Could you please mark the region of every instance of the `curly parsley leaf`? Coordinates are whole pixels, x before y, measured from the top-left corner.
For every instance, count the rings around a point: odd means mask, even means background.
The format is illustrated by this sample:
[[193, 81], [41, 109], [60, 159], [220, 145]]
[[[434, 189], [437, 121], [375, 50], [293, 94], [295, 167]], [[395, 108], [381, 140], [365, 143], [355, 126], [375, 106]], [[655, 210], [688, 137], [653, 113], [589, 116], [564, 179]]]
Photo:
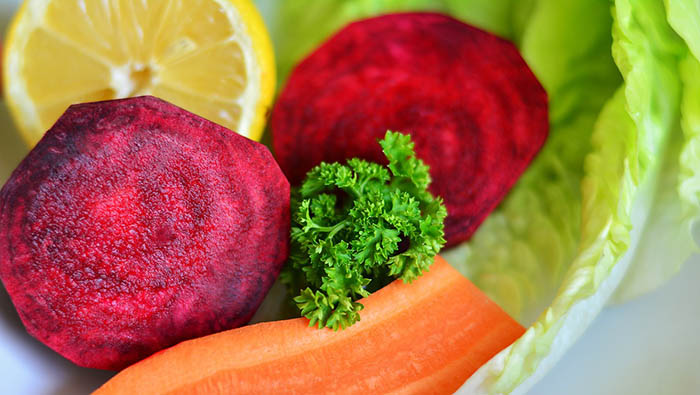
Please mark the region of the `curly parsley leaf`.
[[327, 327], [336, 330], [347, 327], [360, 320], [360, 311], [363, 307], [358, 300], [398, 278], [410, 283], [429, 268], [435, 256], [445, 244], [443, 222], [447, 214], [441, 199], [433, 197], [427, 189], [431, 181], [428, 166], [415, 156], [413, 143], [408, 135], [388, 131], [380, 144], [389, 162], [388, 167], [356, 158], [348, 160], [347, 165], [322, 163], [309, 171], [303, 184], [292, 193], [292, 209], [291, 253], [281, 276], [301, 314], [310, 319], [310, 326]]

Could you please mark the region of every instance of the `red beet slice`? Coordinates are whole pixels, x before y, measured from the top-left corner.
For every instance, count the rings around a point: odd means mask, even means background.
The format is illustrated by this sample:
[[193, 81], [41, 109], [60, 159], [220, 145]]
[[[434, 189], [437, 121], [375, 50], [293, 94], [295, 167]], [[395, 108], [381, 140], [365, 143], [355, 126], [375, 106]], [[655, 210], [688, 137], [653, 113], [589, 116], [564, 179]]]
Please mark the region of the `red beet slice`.
[[271, 124], [275, 154], [283, 170], [293, 184], [299, 183], [307, 171], [322, 161], [333, 162], [356, 156], [380, 162], [383, 158], [377, 142], [387, 129], [410, 133], [416, 145], [417, 155], [430, 165], [433, 182], [430, 191], [444, 198], [448, 213], [445, 225], [447, 244], [452, 245], [468, 239], [483, 220], [500, 202], [542, 146], [549, 131], [547, 94], [511, 42], [443, 15], [427, 13], [408, 13], [387, 15], [352, 23], [334, 36], [298, 65], [291, 75], [272, 113]]
[[29, 333], [76, 364], [87, 367], [117, 370], [180, 341], [243, 325], [252, 316], [278, 274], [287, 255], [289, 224], [289, 184], [266, 147], [154, 97], [128, 99], [71, 106], [23, 161], [0, 192], [0, 276]]

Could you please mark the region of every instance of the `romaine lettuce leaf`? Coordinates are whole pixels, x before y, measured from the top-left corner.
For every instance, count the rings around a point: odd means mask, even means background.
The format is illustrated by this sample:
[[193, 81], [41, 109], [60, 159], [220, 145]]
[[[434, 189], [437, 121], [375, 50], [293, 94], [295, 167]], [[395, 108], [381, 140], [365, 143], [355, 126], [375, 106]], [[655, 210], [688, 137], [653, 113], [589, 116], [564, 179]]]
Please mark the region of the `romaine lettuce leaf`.
[[645, 228], [650, 223], [649, 214], [655, 214], [657, 184], [674, 154], [674, 145], [670, 141], [677, 127], [680, 92], [677, 61], [685, 48], [666, 22], [663, 4], [654, 0], [618, 0], [614, 9], [615, 21], [613, 54], [625, 80], [623, 88], [608, 102], [597, 123], [593, 139], [593, 150], [586, 160], [586, 173], [582, 186], [583, 201], [581, 223], [581, 240], [576, 257], [573, 261], [552, 304], [528, 330], [526, 334], [480, 369], [461, 389], [468, 393], [523, 393], [551, 367], [592, 321], [615, 289], [636, 255], [636, 248], [646, 237]]
[[665, 0], [671, 26], [683, 38], [689, 49], [689, 53], [681, 60], [681, 66], [680, 70], [683, 87], [683, 94], [681, 106], [682, 121], [681, 123], [684, 140], [680, 158], [679, 193], [684, 206], [682, 214], [685, 227], [694, 225], [700, 217], [700, 94], [700, 35], [700, 2], [689, 0]]
[[700, 96], [700, 64], [697, 60], [700, 50], [700, 10], [697, 2], [685, 0], [673, 1], [666, 0], [668, 20], [672, 28], [684, 38], [690, 50], [678, 49], [678, 56], [681, 60], [679, 72], [683, 90], [681, 104], [682, 122], [669, 137], [668, 146], [661, 159], [664, 163], [653, 181], [646, 182], [648, 188], [655, 188], [645, 194], [654, 201], [640, 242], [635, 250], [631, 267], [614, 296], [616, 302], [624, 301], [645, 293], [661, 285], [679, 270], [681, 265], [692, 253], [697, 251], [697, 245], [692, 236], [692, 227], [700, 216]]

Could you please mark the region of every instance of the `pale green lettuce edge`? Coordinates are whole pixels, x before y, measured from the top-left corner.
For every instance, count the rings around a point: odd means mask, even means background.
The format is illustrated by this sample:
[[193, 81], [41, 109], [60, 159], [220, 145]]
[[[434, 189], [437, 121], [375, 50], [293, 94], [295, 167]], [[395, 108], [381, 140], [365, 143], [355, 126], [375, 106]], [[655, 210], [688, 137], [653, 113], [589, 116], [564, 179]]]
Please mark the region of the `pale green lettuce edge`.
[[679, 271], [682, 265], [698, 248], [692, 233], [693, 226], [700, 215], [700, 207], [698, 200], [700, 192], [700, 110], [697, 92], [700, 92], [700, 63], [688, 52], [687, 57], [681, 61], [679, 71], [683, 87], [681, 106], [682, 122], [672, 130], [661, 166], [654, 174], [653, 190], [641, 194], [652, 202], [640, 241], [634, 249], [630, 252], [633, 256], [631, 266], [622, 282], [611, 299], [615, 303], [625, 302], [651, 291], [664, 284]]
[[567, 273], [554, 301], [522, 337], [483, 366], [460, 389], [460, 393], [478, 394], [505, 393], [524, 393], [553, 366], [565, 351], [588, 327], [622, 279], [634, 255], [635, 248], [641, 236], [654, 201], [645, 196], [653, 193], [668, 155], [673, 156], [673, 148], [668, 141], [677, 123], [680, 92], [677, 63], [684, 49], [666, 23], [663, 7], [658, 2], [619, 0], [614, 9], [615, 22], [613, 54], [625, 79], [625, 85], [606, 106], [597, 123], [593, 139], [594, 150], [586, 160], [586, 174], [583, 184], [582, 241], [576, 258]]
[[679, 194], [686, 207], [683, 215], [690, 225], [700, 216], [700, 61], [700, 3], [692, 0], [665, 0], [669, 22], [674, 29], [684, 40], [690, 51], [681, 62], [680, 75], [684, 85], [681, 107], [682, 120], [681, 124], [686, 142], [683, 147], [680, 156]]
[[[692, 0], [664, 0], [668, 16], [669, 23], [672, 27], [683, 39], [696, 59], [700, 59], [700, 3]], [[697, 111], [697, 106], [694, 111]]]
[[[685, 86], [683, 95], [681, 111], [682, 115], [682, 128], [687, 142], [684, 146], [680, 155], [680, 170], [679, 191], [681, 198], [686, 205], [686, 209], [683, 214], [686, 225], [688, 231], [692, 231], [700, 216], [700, 62], [696, 55], [689, 54], [681, 63], [681, 77]], [[700, 44], [700, 35], [696, 41]]]
[[665, 0], [669, 24], [685, 41], [690, 50], [679, 51], [680, 67], [678, 71], [683, 87], [682, 97], [680, 105], [682, 120], [673, 131], [668, 142], [667, 154], [653, 194], [653, 206], [630, 269], [613, 297], [613, 302], [623, 302], [648, 292], [662, 285], [676, 273], [691, 254], [698, 251], [697, 243], [693, 238], [693, 227], [700, 216], [700, 136], [700, 66], [697, 60], [700, 43], [700, 6], [695, 2], [684, 0]]

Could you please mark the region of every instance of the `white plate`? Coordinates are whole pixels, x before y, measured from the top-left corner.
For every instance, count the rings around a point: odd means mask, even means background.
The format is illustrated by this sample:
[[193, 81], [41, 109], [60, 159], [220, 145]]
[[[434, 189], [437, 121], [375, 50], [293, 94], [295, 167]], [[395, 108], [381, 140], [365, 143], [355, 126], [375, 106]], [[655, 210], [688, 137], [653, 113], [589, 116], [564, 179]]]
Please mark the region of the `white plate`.
[[[680, 274], [660, 290], [624, 305], [606, 308], [593, 325], [555, 368], [530, 393], [539, 395], [640, 394], [700, 394], [700, 257], [696, 256], [686, 264]], [[0, 394], [17, 394], [76, 395], [89, 393], [109, 378], [112, 373], [77, 367], [27, 335], [4, 289], [0, 287], [0, 378]], [[4, 181], [26, 152], [9, 118], [3, 102], [0, 106], [0, 184]], [[2, 32], [20, 0], [0, 0], [0, 25]]]

